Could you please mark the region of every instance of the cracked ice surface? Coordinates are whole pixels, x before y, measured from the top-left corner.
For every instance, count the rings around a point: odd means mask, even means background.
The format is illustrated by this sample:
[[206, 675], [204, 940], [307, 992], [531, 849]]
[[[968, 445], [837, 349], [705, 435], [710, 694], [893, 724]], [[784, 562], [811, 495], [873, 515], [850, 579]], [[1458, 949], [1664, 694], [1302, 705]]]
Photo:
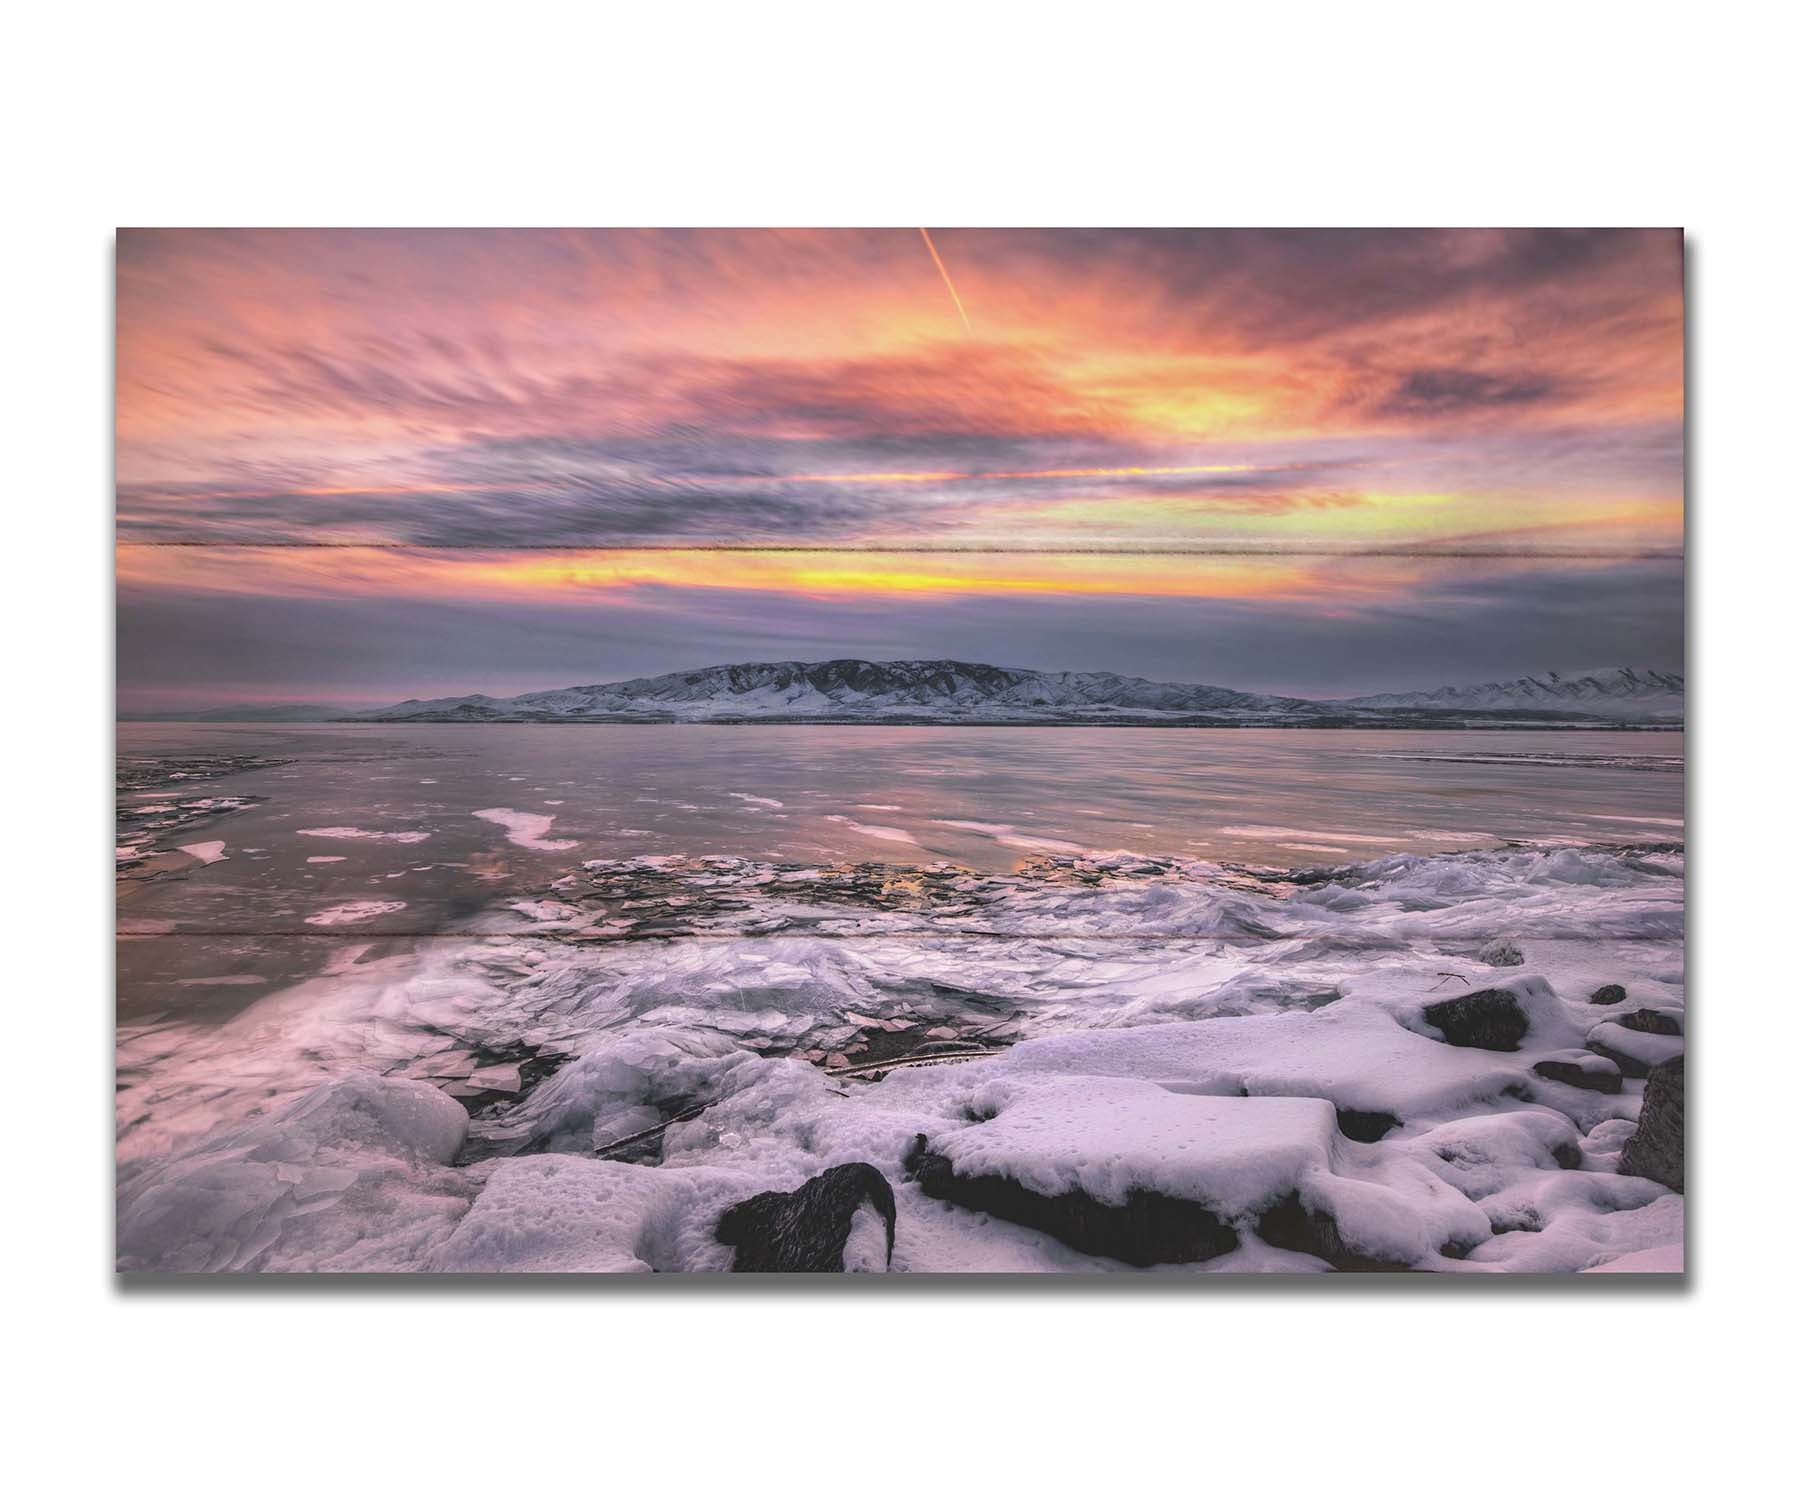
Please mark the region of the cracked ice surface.
[[[1579, 1270], [1630, 1257], [1662, 1267], [1681, 1240], [1681, 1195], [1616, 1170], [1644, 1085], [1597, 1093], [1532, 1073], [1642, 1007], [1682, 1016], [1682, 857], [1677, 849], [1563, 848], [1397, 857], [1294, 874], [1127, 856], [1046, 856], [1013, 876], [983, 877], [948, 866], [796, 865], [671, 857], [594, 862], [490, 916], [493, 935], [372, 953], [350, 943], [328, 972], [270, 996], [219, 1026], [163, 1020], [119, 1032], [120, 1264], [168, 1268], [723, 1269], [709, 1226], [728, 1204], [854, 1159], [873, 1162], [897, 1188], [896, 1269], [1118, 1269], [1040, 1232], [929, 1199], [906, 1177], [906, 1153], [920, 1134], [962, 1167], [1109, 1199], [1136, 1189], [1192, 1196], [1238, 1227], [1241, 1247], [1200, 1269], [1324, 1269], [1321, 1260], [1259, 1241], [1256, 1217], [1285, 1195], [1332, 1218], [1369, 1258], [1441, 1271]], [[1529, 1023], [1518, 1052], [1449, 1045], [1423, 1014], [1436, 999], [1504, 987]], [[938, 1047], [974, 1046], [997, 1056], [882, 1073], [880, 1062]], [[1389, 1114], [1400, 1123], [1373, 1143], [1344, 1137], [1345, 1111]], [[1520, 949], [1524, 964], [1493, 969], [1478, 954], [1500, 938]], [[369, 1133], [315, 1126], [346, 1111], [390, 1122]], [[415, 1121], [450, 1114], [465, 1117], [455, 1148]], [[596, 1160], [594, 1150], [649, 1133], [624, 1159]], [[1605, 1005], [1588, 998], [1603, 984], [1622, 984], [1629, 998]], [[862, 1079], [824, 1071], [868, 1061]]]

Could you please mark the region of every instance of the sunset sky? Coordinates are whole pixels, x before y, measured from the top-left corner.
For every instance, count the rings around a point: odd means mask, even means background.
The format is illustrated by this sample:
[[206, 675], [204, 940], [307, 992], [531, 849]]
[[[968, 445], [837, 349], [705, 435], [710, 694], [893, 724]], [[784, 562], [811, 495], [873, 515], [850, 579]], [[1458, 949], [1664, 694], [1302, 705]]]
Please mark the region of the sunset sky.
[[118, 241], [118, 668], [121, 708], [141, 712], [246, 700], [368, 702], [471, 691], [506, 694], [735, 660], [932, 655], [1330, 695], [1597, 665], [1682, 666], [1683, 253], [1679, 231], [1044, 231], [908, 229], [804, 231], [121, 231]]

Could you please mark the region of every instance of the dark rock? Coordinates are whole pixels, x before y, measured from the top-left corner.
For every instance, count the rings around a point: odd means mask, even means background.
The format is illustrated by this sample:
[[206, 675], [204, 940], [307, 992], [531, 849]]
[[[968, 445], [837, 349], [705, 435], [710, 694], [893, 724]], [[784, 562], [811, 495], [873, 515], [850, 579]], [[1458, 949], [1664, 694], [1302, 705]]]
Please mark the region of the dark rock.
[[1613, 1062], [1618, 1066], [1623, 1077], [1635, 1079], [1642, 1079], [1648, 1077], [1649, 1065], [1641, 1060], [1623, 1052], [1611, 1048], [1602, 1042], [1596, 1042], [1590, 1039], [1588, 1044], [1597, 1054]]
[[859, 1162], [834, 1166], [790, 1193], [766, 1192], [734, 1205], [722, 1215], [714, 1231], [718, 1241], [736, 1249], [733, 1270], [741, 1272], [843, 1272], [843, 1255], [855, 1212], [866, 1202], [874, 1206], [886, 1222], [888, 1259], [891, 1264], [897, 1210], [892, 1190], [884, 1175], [871, 1164]]
[[1440, 1031], [1449, 1045], [1515, 1052], [1529, 1030], [1529, 1019], [1512, 992], [1501, 989], [1485, 989], [1426, 1005], [1423, 1011], [1425, 1021]]
[[1591, 993], [1590, 1000], [1592, 1004], [1607, 1005], [1623, 1002], [1627, 997], [1627, 990], [1617, 983], [1609, 983], [1601, 986]]
[[1616, 1062], [1595, 1055], [1585, 1062], [1570, 1057], [1546, 1058], [1534, 1063], [1532, 1071], [1537, 1075], [1548, 1080], [1599, 1093], [1618, 1094], [1623, 1089], [1622, 1074]]
[[1625, 1173], [1648, 1178], [1685, 1193], [1685, 1058], [1678, 1057], [1651, 1067], [1636, 1132], [1626, 1142], [1621, 1155], [1620, 1170]]
[[1319, 1209], [1305, 1207], [1297, 1193], [1290, 1193], [1262, 1215], [1256, 1226], [1257, 1234], [1270, 1246], [1315, 1256], [1344, 1271], [1410, 1271], [1410, 1266], [1371, 1257], [1346, 1245], [1333, 1218]]
[[1398, 1117], [1385, 1111], [1348, 1109], [1339, 1107], [1336, 1111], [1337, 1129], [1349, 1139], [1364, 1143], [1375, 1143], [1402, 1123]]
[[1647, 1078], [1654, 1066], [1682, 1055], [1684, 1049], [1678, 1040], [1671, 1040], [1666, 1034], [1629, 1029], [1615, 1022], [1606, 1022], [1590, 1031], [1585, 1043], [1589, 1050], [1615, 1062], [1626, 1078]]
[[1615, 1018], [1618, 1024], [1628, 1029], [1645, 1033], [1672, 1036], [1682, 1036], [1682, 1025], [1680, 1019], [1670, 1012], [1647, 1008], [1641, 1008]]
[[925, 1136], [918, 1137], [905, 1165], [928, 1196], [1043, 1231], [1083, 1253], [1109, 1257], [1138, 1267], [1207, 1260], [1236, 1248], [1240, 1240], [1235, 1230], [1203, 1205], [1150, 1190], [1130, 1189], [1122, 1206], [1100, 1202], [1079, 1189], [1053, 1196], [1043, 1196], [1002, 1175], [958, 1176], [948, 1158], [930, 1151]]

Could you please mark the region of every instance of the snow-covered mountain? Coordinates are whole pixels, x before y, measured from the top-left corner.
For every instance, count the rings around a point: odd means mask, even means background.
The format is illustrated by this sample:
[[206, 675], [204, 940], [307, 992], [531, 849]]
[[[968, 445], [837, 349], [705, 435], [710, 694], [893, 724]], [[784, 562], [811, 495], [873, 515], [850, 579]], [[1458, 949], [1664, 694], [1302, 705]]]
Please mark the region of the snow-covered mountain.
[[566, 720], [648, 718], [704, 721], [714, 719], [945, 720], [1092, 722], [1210, 717], [1283, 721], [1318, 711], [1308, 700], [1246, 693], [1212, 686], [1161, 683], [1104, 672], [1044, 672], [946, 660], [839, 660], [725, 665], [606, 684], [574, 687], [499, 699], [479, 695], [402, 703], [364, 716], [384, 720]]
[[1352, 726], [1462, 720], [1491, 725], [1499, 714], [1522, 713], [1528, 722], [1669, 722], [1681, 719], [1683, 680], [1679, 675], [1629, 668], [1522, 678], [1512, 682], [1368, 696], [1334, 703], [1245, 692], [1214, 686], [1158, 682], [1106, 672], [1050, 672], [947, 660], [835, 661], [747, 663], [499, 698], [480, 695], [408, 701], [354, 717], [383, 721], [676, 722], [793, 722], [1170, 723]]
[[1468, 686], [1446, 686], [1424, 691], [1377, 694], [1343, 700], [1343, 706], [1361, 709], [1444, 711], [1453, 712], [1508, 710], [1574, 711], [1599, 717], [1637, 721], [1683, 718], [1685, 683], [1683, 675], [1645, 669], [1607, 668], [1588, 671], [1557, 672]]

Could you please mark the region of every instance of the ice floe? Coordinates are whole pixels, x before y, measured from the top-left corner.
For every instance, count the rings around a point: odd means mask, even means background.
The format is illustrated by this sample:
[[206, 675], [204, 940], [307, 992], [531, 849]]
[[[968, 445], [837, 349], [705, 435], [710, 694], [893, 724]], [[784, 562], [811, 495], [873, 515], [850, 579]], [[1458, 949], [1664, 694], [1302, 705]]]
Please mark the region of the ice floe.
[[556, 815], [526, 813], [503, 807], [476, 810], [473, 815], [477, 818], [500, 825], [506, 830], [508, 842], [520, 847], [539, 851], [556, 852], [577, 847], [577, 840], [553, 840], [545, 837], [555, 820]]
[[161, 853], [180, 852], [199, 859], [194, 849], [213, 849], [214, 840], [181, 845], [172, 842], [185, 831], [261, 803], [262, 797], [242, 793], [183, 797], [190, 784], [287, 763], [258, 755], [202, 754], [188, 756], [121, 756], [117, 768], [116, 868], [121, 875], [156, 866], [151, 857]]
[[888, 826], [864, 824], [841, 814], [826, 815], [826, 821], [841, 825], [862, 836], [888, 842], [916, 845], [918, 841], [914, 835], [906, 830]]
[[370, 920], [407, 907], [406, 901], [363, 900], [336, 905], [304, 918], [307, 925], [324, 926], [350, 925]]

